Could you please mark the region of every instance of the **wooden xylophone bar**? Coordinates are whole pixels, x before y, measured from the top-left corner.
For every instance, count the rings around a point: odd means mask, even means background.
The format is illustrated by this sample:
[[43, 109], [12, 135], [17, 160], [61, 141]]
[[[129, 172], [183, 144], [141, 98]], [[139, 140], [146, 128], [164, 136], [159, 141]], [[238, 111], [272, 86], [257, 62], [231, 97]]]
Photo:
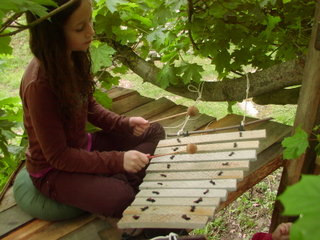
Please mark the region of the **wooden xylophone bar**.
[[152, 159], [147, 169], [147, 173], [142, 184], [140, 186], [140, 190], [132, 204], [124, 211], [122, 219], [118, 223], [118, 228], [179, 228], [192, 229], [204, 227], [208, 221], [212, 219], [215, 209], [222, 201], [226, 200], [229, 191], [235, 191], [237, 187], [237, 181], [244, 177], [244, 172], [248, 170], [250, 166], [250, 161], [255, 161], [257, 156], [256, 150], [259, 146], [259, 140], [266, 137], [266, 130], [255, 130], [253, 131], [247, 131], [211, 134], [204, 135], [183, 137], [174, 139], [168, 139], [160, 141], [155, 154], [171, 153], [173, 151], [180, 151], [185, 148], [187, 144], [192, 143], [196, 144], [198, 149], [197, 153], [193, 154], [177, 154], [158, 157]]

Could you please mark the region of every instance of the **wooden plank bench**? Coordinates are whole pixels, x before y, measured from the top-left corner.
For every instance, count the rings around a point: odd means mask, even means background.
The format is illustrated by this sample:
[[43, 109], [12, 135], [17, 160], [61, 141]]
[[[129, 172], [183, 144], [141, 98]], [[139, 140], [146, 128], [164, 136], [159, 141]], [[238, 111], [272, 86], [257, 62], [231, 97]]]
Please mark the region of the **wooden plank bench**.
[[[110, 239], [108, 232], [110, 225], [105, 221], [91, 214], [87, 214], [72, 220], [56, 222], [50, 222], [33, 218], [22, 212], [15, 203], [13, 196], [11, 187], [7, 191], [0, 203], [0, 238], [3, 239], [63, 239], [67, 240], [80, 239], [88, 239], [93, 240], [98, 239]], [[282, 165], [281, 157], [282, 149], [280, 143], [283, 138], [289, 134], [291, 127], [270, 121], [249, 125], [246, 129], [251, 130], [266, 129], [267, 134], [267, 138], [262, 140], [257, 150], [257, 161], [251, 163], [250, 168], [236, 185], [236, 191], [229, 193], [225, 202], [216, 202], [217, 209], [221, 209], [233, 201], [245, 191], [257, 183]], [[120, 88], [114, 88], [107, 93], [113, 100], [112, 110], [121, 114], [129, 116], [142, 116], [149, 120], [157, 119], [181, 112], [186, 112], [186, 107], [178, 105], [164, 98], [154, 100], [149, 98], [143, 97], [136, 92], [131, 90]], [[200, 114], [195, 121], [189, 121], [185, 129], [190, 130], [209, 128], [217, 128], [239, 124], [243, 116], [233, 115], [228, 115], [218, 121], [208, 115]], [[185, 118], [181, 116], [173, 119], [164, 120], [161, 124], [165, 126], [173, 127], [179, 125]], [[174, 128], [168, 128], [165, 133], [175, 133], [180, 129]], [[224, 132], [230, 132], [237, 131], [237, 129], [224, 130]], [[214, 196], [207, 199], [212, 202], [216, 201]], [[233, 191], [235, 188], [234, 183], [230, 187]], [[205, 211], [212, 211], [215, 209], [209, 208]], [[241, 148], [246, 149], [245, 143]], [[201, 151], [205, 151], [205, 145]], [[249, 121], [254, 119], [247, 118]], [[185, 205], [181, 202], [181, 206]]]

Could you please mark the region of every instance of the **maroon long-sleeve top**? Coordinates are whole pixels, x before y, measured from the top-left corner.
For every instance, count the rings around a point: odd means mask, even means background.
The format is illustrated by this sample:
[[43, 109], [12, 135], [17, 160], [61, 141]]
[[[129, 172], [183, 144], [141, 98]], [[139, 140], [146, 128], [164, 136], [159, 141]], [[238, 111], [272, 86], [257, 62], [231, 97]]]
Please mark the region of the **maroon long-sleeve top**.
[[24, 118], [24, 125], [28, 135], [29, 145], [26, 153], [27, 163], [27, 170], [32, 174], [38, 174], [51, 168], [71, 172], [100, 173], [114, 173], [123, 172], [123, 159], [124, 153], [116, 151], [100, 152], [95, 151], [91, 152], [86, 149], [88, 142], [88, 135], [85, 130], [87, 120], [94, 125], [106, 131], [116, 131], [120, 132], [131, 131], [128, 118], [116, 114], [104, 108], [96, 102], [94, 98], [89, 97], [81, 109], [77, 110], [77, 118], [74, 120], [62, 121], [60, 117], [58, 102], [54, 92], [50, 89], [49, 85], [37, 59], [33, 59], [28, 66], [22, 79], [20, 90], [20, 95], [23, 104]]

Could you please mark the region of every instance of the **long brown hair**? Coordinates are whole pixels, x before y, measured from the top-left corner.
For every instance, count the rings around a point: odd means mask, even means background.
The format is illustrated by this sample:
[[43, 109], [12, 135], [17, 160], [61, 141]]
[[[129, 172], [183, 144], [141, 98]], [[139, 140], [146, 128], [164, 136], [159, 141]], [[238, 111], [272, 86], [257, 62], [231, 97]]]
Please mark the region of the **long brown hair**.
[[[91, 71], [91, 59], [89, 51], [85, 52], [72, 52], [71, 57], [73, 61], [73, 66], [70, 64], [67, 52], [66, 40], [63, 28], [66, 22], [73, 12], [79, 8], [82, 0], [76, 0], [74, 4], [52, 16], [51, 19], [41, 22], [30, 29], [30, 48], [35, 57], [40, 61], [41, 67], [44, 70], [46, 78], [53, 92], [56, 96], [59, 103], [63, 119], [67, 119], [74, 117], [75, 109], [82, 105], [83, 101], [87, 99], [87, 97], [93, 93], [95, 85]], [[39, 18], [39, 17], [27, 11], [27, 22], [30, 23]], [[53, 0], [60, 6], [69, 1], [70, 0]]]

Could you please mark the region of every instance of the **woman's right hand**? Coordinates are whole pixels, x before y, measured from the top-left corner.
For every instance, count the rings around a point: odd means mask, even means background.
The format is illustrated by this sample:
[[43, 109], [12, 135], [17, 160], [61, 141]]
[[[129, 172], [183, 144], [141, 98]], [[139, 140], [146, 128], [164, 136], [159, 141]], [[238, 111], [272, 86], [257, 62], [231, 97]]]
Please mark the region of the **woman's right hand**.
[[135, 150], [131, 150], [124, 153], [124, 163], [123, 163], [125, 171], [132, 173], [134, 173], [138, 172], [144, 168], [149, 163], [149, 159], [148, 155]]

